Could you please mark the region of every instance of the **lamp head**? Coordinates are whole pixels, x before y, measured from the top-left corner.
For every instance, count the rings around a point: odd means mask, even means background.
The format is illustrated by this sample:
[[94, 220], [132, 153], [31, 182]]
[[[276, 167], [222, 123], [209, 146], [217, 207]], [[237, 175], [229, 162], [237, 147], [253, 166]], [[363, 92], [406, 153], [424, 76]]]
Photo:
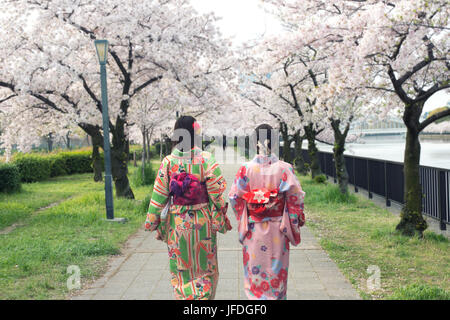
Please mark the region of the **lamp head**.
[[96, 40], [94, 41], [98, 57], [100, 65], [105, 64], [106, 64], [107, 58], [108, 41], [106, 40]]

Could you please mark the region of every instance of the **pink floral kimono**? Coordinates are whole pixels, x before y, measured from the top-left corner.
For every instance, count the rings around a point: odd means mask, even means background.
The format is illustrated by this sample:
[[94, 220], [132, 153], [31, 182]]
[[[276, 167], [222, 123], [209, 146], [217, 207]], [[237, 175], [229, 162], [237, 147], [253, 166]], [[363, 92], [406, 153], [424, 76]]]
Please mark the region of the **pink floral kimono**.
[[242, 165], [236, 176], [229, 195], [230, 202], [238, 220], [239, 239], [243, 247], [243, 258], [245, 279], [244, 288], [249, 299], [286, 299], [289, 258], [289, 243], [295, 246], [300, 243], [300, 227], [305, 224], [304, 210], [304, 193], [291, 165], [280, 160], [273, 155], [258, 155], [252, 160]]

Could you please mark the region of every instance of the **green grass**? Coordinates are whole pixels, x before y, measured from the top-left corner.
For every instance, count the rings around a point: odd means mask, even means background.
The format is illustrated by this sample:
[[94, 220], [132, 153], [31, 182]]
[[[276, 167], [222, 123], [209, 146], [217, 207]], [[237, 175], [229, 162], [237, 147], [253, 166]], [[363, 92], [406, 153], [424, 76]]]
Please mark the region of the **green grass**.
[[[357, 194], [341, 195], [336, 185], [330, 184], [316, 184], [310, 177], [298, 176], [306, 193], [305, 200], [305, 211], [307, 226], [311, 228], [314, 234], [320, 238], [320, 244], [324, 248], [361, 295], [364, 299], [449, 299], [450, 283], [449, 279], [450, 273], [450, 241], [445, 237], [427, 230], [424, 234], [424, 239], [406, 237], [396, 232], [395, 227], [399, 221], [399, 217], [382, 208], [376, 206], [373, 202]], [[381, 283], [381, 289], [374, 291], [370, 291], [367, 286], [367, 280], [370, 276], [366, 269], [371, 265], [380, 267]]]
[[10, 194], [6, 194], [0, 193], [0, 230], [17, 222], [25, 222], [28, 217], [35, 211], [40, 208], [45, 207], [51, 204], [75, 195], [81, 192], [87, 192], [94, 191], [99, 189], [97, 184], [91, 182], [91, 178], [92, 174], [74, 174], [76, 175], [64, 176], [50, 179], [42, 182], [28, 183], [23, 183], [21, 192]]
[[[69, 293], [66, 284], [68, 278], [67, 267], [71, 265], [78, 265], [81, 271], [81, 283], [85, 283], [101, 275], [105, 270], [107, 260], [112, 255], [118, 254], [122, 245], [144, 222], [146, 209], [141, 201], [114, 198], [115, 216], [128, 218], [128, 224], [117, 224], [104, 221], [105, 217], [104, 183], [95, 183], [91, 174], [81, 174], [52, 179], [52, 180], [28, 185], [24, 183], [24, 193], [1, 196], [2, 209], [1, 214], [9, 217], [2, 220], [7, 225], [16, 222], [22, 225], [7, 234], [0, 235], [0, 299], [65, 299]], [[132, 186], [136, 199], [142, 200], [151, 193], [151, 186], [138, 187]], [[73, 197], [51, 208], [32, 214], [36, 209], [73, 195]], [[129, 166], [130, 175], [138, 168]], [[158, 161], [152, 161], [153, 167], [158, 168]], [[7, 208], [12, 208], [10, 213]]]
[[421, 284], [415, 284], [404, 287], [395, 290], [394, 294], [389, 297], [390, 299], [411, 300], [450, 300], [450, 293], [438, 287]]

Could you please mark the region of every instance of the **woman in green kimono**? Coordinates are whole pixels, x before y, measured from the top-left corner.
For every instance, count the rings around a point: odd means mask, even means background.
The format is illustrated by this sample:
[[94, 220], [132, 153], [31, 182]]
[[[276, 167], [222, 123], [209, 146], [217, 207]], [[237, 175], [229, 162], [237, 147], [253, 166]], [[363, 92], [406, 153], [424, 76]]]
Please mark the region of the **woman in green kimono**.
[[180, 136], [171, 154], [164, 158], [160, 166], [154, 185], [145, 225], [146, 230], [157, 231], [157, 238], [166, 242], [168, 247], [171, 281], [176, 299], [213, 299], [218, 280], [217, 245], [217, 232], [224, 233], [232, 228], [226, 216], [226, 206], [222, 195], [226, 188], [226, 184], [219, 167], [213, 156], [208, 152], [202, 151], [196, 144], [199, 139], [200, 127], [194, 118], [189, 116], [183, 116], [178, 119], [174, 129], [175, 133], [174, 137]]

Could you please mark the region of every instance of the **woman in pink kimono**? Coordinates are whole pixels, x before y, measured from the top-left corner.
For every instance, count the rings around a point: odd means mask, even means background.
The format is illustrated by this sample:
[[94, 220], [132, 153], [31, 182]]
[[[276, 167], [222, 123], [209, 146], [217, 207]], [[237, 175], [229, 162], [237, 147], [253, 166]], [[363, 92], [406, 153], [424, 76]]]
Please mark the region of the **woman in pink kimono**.
[[304, 193], [299, 182], [294, 173], [292, 165], [278, 159], [271, 151], [272, 126], [266, 125], [260, 125], [256, 130], [257, 154], [252, 160], [242, 165], [237, 174], [229, 194], [229, 199], [238, 221], [239, 240], [243, 246], [244, 282], [244, 288], [248, 299], [286, 299], [289, 258], [289, 243], [295, 246], [300, 243], [300, 227], [305, 224], [304, 210]]

